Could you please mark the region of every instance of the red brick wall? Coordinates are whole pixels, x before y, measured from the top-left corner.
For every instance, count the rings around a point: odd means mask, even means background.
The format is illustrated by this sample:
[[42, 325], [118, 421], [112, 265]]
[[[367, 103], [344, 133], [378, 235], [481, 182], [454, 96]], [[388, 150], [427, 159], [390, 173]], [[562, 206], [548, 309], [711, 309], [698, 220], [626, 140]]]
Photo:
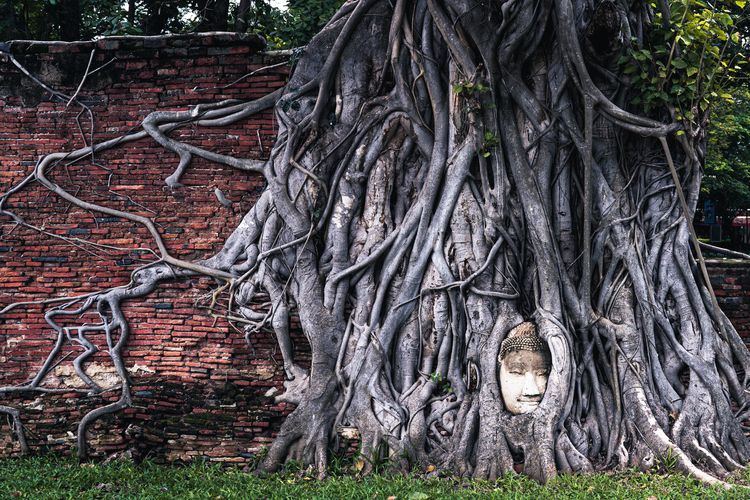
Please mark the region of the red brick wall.
[[[91, 451], [98, 457], [128, 448], [159, 459], [178, 460], [204, 456], [219, 460], [243, 461], [269, 440], [288, 408], [263, 395], [272, 387], [280, 388], [283, 376], [271, 333], [256, 335], [248, 347], [242, 333], [197, 307], [213, 287], [209, 279], [162, 286], [144, 302], [126, 304], [125, 313], [133, 327], [124, 359], [133, 379], [133, 408], [103, 419], [91, 428]], [[261, 54], [262, 41], [252, 36], [216, 35], [106, 39], [97, 42], [41, 44], [13, 43], [12, 52], [21, 63], [53, 89], [72, 95], [85, 72], [92, 49], [94, 53], [91, 69], [106, 65], [86, 80], [79, 97], [94, 113], [94, 140], [99, 142], [127, 132], [152, 111], [184, 109], [189, 105], [226, 99], [253, 99], [284, 85], [288, 66], [262, 71], [224, 88], [249, 73], [284, 60], [280, 57]], [[152, 217], [174, 256], [193, 260], [214, 254], [263, 189], [263, 179], [197, 159], [182, 179], [183, 187], [170, 191], [163, 182], [177, 164], [176, 156], [158, 147], [152, 139], [144, 139], [74, 165], [54, 167], [49, 176], [65, 189], [95, 203]], [[156, 248], [144, 229], [131, 222], [77, 209], [35, 184], [10, 198], [8, 209], [49, 233], [79, 240], [64, 241], [12, 223], [7, 217], [0, 218], [0, 309], [10, 303], [85, 293], [127, 283], [132, 270], [153, 257], [137, 248]], [[82, 147], [85, 141], [75, 120], [82, 108], [54, 99], [0, 56], [0, 191], [4, 192], [31, 172], [39, 155]], [[74, 392], [53, 395], [0, 393], [0, 403], [19, 407], [34, 452], [50, 449], [70, 452], [72, 435], [83, 412], [118, 398], [118, 390], [99, 397], [84, 397]], [[54, 344], [55, 334], [45, 323], [40, 305], [14, 309], [0, 317], [0, 387], [28, 381]], [[187, 127], [172, 134], [194, 144], [243, 157], [260, 158], [272, 147], [276, 129], [269, 110], [249, 120], [223, 129]], [[82, 387], [71, 365], [80, 348], [66, 345], [46, 386], [59, 388]], [[103, 337], [91, 337], [101, 349], [86, 371], [105, 386], [114, 376]], [[0, 417], [0, 455], [18, 451], [4, 417]], [[234, 205], [225, 209], [214, 196], [217, 186]], [[91, 122], [86, 112], [78, 117], [87, 142]], [[84, 244], [89, 241], [119, 247], [117, 251]]]

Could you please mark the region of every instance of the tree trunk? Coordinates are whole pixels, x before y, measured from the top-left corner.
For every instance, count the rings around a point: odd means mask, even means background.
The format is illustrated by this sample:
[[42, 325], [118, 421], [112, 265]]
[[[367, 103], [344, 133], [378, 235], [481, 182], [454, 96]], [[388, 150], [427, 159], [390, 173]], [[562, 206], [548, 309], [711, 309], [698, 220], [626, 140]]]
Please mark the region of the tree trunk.
[[251, 5], [251, 0], [240, 0], [235, 13], [235, 22], [234, 31], [238, 33], [245, 33], [247, 29], [247, 15]]
[[178, 2], [166, 1], [161, 2], [146, 2], [146, 8], [147, 14], [144, 23], [144, 35], [157, 35], [162, 34], [169, 28], [170, 20], [180, 17], [178, 6]]
[[[680, 124], [658, 122], [624, 108], [636, 92], [610, 76], [632, 33], [642, 33], [651, 14], [648, 2], [636, 2], [627, 10], [618, 3], [581, 1], [478, 3], [466, 0], [348, 1], [307, 48], [284, 92], [246, 105], [150, 115], [143, 129], [182, 161], [168, 183], [175, 186], [193, 154], [264, 175], [268, 188], [218, 254], [197, 264], [178, 261], [161, 248], [163, 263], [137, 274], [129, 289], [104, 292], [79, 307], [100, 306], [107, 330], [127, 328], [118, 303], [148, 294], [159, 281], [203, 272], [231, 283], [233, 315], [246, 317], [248, 335], [269, 324], [278, 338], [288, 379], [280, 399], [299, 405], [284, 424], [260, 469], [273, 472], [289, 458], [299, 458], [325, 474], [328, 446], [340, 425], [358, 427], [362, 453], [371, 465], [387, 447], [399, 468], [428, 463], [466, 475], [491, 479], [519, 467], [542, 482], [562, 472], [636, 466], [646, 469], [671, 456], [681, 470], [713, 483], [748, 462], [750, 447], [739, 423], [747, 417], [750, 356], [737, 333], [715, 303], [690, 226], [700, 186], [704, 138], [701, 128], [676, 136]], [[505, 410], [498, 379], [499, 348], [510, 329], [529, 320], [550, 349], [551, 369], [542, 401], [533, 412], [514, 415]], [[192, 120], [208, 126], [234, 122], [275, 101], [279, 132], [270, 160], [262, 165], [208, 152], [167, 137], [169, 127]], [[296, 309], [310, 345], [313, 363], [308, 371], [296, 364], [289, 336], [289, 314]], [[36, 179], [67, 200], [93, 210], [42, 177], [54, 158], [41, 161]], [[261, 308], [252, 298], [262, 291], [272, 305]], [[48, 321], [69, 311], [62, 307], [49, 310]]]
[[202, 0], [198, 3], [201, 20], [196, 30], [198, 32], [223, 31], [227, 31], [229, 8], [229, 0]]
[[81, 12], [79, 0], [59, 0], [57, 6], [58, 20], [60, 28], [60, 39], [64, 41], [76, 41], [81, 39]]

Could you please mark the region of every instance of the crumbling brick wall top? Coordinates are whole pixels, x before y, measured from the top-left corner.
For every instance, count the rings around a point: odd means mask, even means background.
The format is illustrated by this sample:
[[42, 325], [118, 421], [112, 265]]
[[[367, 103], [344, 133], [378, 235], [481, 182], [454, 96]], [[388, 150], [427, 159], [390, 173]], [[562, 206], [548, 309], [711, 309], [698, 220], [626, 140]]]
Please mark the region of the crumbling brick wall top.
[[127, 57], [137, 57], [140, 49], [209, 47], [214, 48], [232, 46], [246, 46], [251, 48], [254, 53], [266, 47], [265, 40], [261, 36], [254, 34], [245, 34], [230, 32], [212, 32], [207, 33], [172, 34], [149, 36], [136, 36], [130, 35], [102, 37], [92, 41], [75, 41], [71, 42], [59, 41], [15, 40], [5, 42], [13, 54], [32, 53], [73, 53], [98, 48], [106, 51], [119, 50], [128, 51], [121, 54]]
[[[182, 75], [196, 79], [196, 83], [207, 82], [224, 73], [232, 73], [231, 66], [241, 65], [248, 57], [259, 54], [265, 47], [265, 40], [258, 35], [227, 33], [204, 33], [154, 36], [128, 36], [106, 37], [93, 41], [80, 42], [14, 41], [7, 42], [5, 54], [12, 54], [31, 74], [50, 88], [58, 91], [68, 89], [72, 95], [85, 76], [85, 91], [80, 96], [80, 101], [87, 105], [103, 104], [98, 93], [122, 83], [125, 78], [136, 77], [143, 83], [165, 77], [179, 80]], [[49, 96], [49, 92], [12, 64], [0, 64], [0, 99], [19, 96], [25, 106], [35, 106]], [[192, 66], [197, 72], [184, 71]], [[0, 51], [0, 62], [4, 52]]]

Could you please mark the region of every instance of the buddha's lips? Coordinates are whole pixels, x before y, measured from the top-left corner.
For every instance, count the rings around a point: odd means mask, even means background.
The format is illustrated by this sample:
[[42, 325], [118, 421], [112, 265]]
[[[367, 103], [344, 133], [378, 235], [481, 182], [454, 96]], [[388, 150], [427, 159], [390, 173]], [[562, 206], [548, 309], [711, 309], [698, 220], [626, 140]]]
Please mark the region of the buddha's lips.
[[517, 401], [518, 405], [524, 408], [530, 409], [534, 409], [539, 406], [540, 402], [541, 402], [541, 398], [533, 400], [524, 400], [518, 399]]

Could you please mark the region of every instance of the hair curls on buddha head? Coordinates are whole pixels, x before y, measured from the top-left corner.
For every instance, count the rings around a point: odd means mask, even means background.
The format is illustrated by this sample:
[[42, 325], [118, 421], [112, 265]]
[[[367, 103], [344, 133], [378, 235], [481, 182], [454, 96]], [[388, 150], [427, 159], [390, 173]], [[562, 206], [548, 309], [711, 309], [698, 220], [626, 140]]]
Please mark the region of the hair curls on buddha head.
[[539, 352], [548, 357], [550, 353], [545, 342], [537, 335], [534, 323], [526, 321], [513, 328], [502, 342], [498, 358], [501, 362], [509, 352], [524, 351]]
[[550, 365], [550, 355], [546, 342], [537, 335], [534, 324], [530, 322], [524, 322], [512, 329], [503, 341], [500, 348], [498, 381], [500, 385], [501, 394], [506, 410], [514, 415], [532, 412], [540, 405], [546, 390]]

